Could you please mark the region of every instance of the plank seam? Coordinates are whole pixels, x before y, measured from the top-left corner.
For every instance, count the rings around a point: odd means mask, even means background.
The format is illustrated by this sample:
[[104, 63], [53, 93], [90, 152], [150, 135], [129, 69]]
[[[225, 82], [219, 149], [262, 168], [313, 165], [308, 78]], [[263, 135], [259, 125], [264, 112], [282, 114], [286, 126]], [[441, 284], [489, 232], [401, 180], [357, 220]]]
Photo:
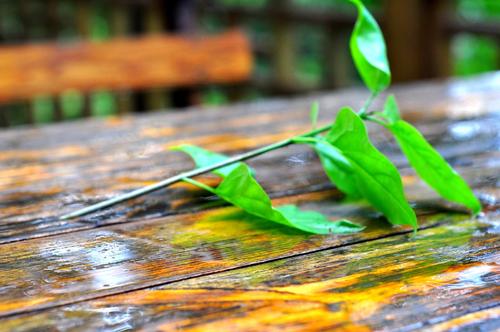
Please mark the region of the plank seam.
[[[313, 249], [309, 251], [267, 259], [259, 261], [214, 271], [209, 271], [191, 275], [187, 275], [179, 278], [161, 282], [151, 282], [139, 287], [134, 287], [118, 292], [109, 292], [101, 295], [84, 297], [77, 300], [70, 300], [57, 302], [52, 305], [42, 305], [38, 308], [24, 311], [14, 311], [4, 314], [0, 314], [0, 319], [21, 315], [29, 314], [33, 313], [80, 303], [117, 295], [125, 294], [150, 288], [162, 286], [193, 279], [237, 270], [241, 269], [274, 262], [284, 259], [294, 258], [321, 252], [369, 242], [413, 233], [413, 229], [406, 231], [401, 231], [390, 234], [386, 234], [375, 238], [359, 240], [353, 242], [336, 245], [323, 248]], [[437, 223], [426, 226], [420, 228], [420, 230], [427, 230], [441, 225], [445, 222], [437, 222]]]

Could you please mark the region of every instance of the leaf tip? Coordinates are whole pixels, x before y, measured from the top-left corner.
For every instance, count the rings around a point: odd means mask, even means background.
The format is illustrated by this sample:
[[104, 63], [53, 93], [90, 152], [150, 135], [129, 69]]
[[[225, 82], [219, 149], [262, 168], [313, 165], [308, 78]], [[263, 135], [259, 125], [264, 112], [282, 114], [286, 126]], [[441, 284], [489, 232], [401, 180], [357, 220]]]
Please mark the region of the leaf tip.
[[482, 211], [482, 207], [480, 202], [474, 195], [475, 200], [473, 204], [470, 207], [474, 216], [476, 216], [480, 215]]
[[384, 107], [382, 114], [384, 117], [389, 123], [389, 124], [393, 124], [400, 120], [401, 120], [401, 118], [398, 105], [395, 96], [392, 94], [387, 97], [387, 98], [385, 102]]
[[173, 151], [181, 151], [187, 147], [191, 145], [187, 144], [177, 144], [179, 145], [175, 145], [167, 148], [168, 150]]

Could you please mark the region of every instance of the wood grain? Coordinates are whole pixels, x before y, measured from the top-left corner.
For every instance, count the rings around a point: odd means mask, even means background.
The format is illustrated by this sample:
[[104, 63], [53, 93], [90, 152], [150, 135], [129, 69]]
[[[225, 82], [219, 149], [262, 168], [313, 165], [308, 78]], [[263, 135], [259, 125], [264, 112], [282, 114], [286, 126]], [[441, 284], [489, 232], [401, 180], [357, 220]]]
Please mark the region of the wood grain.
[[[57, 221], [54, 216], [157, 180], [192, 166], [187, 157], [166, 148], [181, 143], [197, 144], [216, 151], [234, 153], [266, 144], [309, 129], [307, 109], [312, 98], [280, 100], [209, 110], [194, 109], [182, 114], [152, 114], [148, 116], [116, 118], [104, 121], [90, 120], [37, 128], [24, 128], [0, 132], [0, 305], [0, 330], [72, 330], [142, 328], [146, 330], [334, 330], [488, 329], [498, 325], [498, 255], [499, 167], [498, 134], [500, 121], [492, 88], [497, 86], [494, 75], [470, 81], [452, 81], [447, 84], [432, 83], [395, 89], [406, 116], [419, 120], [417, 125], [470, 183], [483, 204], [485, 216], [476, 221], [457, 206], [442, 201], [412, 173], [385, 132], [370, 126], [375, 143], [401, 167], [407, 196], [415, 206], [422, 229], [414, 239], [409, 229], [389, 226], [380, 215], [362, 203], [346, 202], [321, 173], [319, 163], [305, 146], [290, 147], [251, 161], [260, 181], [272, 194], [275, 204], [297, 203], [300, 207], [318, 210], [333, 218], [348, 218], [369, 226], [363, 233], [343, 236], [313, 236], [246, 215], [234, 208], [220, 206], [211, 196], [182, 184], [92, 216], [69, 222]], [[348, 104], [359, 106], [365, 93], [350, 90], [318, 97], [323, 109], [320, 123], [330, 122], [339, 107]], [[202, 180], [215, 185], [215, 178], [206, 175]]]
[[[22, 241], [0, 245], [0, 284], [5, 285], [0, 295], [0, 316], [9, 315], [61, 305], [142, 288], [268, 261], [276, 259], [359, 242], [410, 231], [403, 228], [389, 226], [380, 215], [364, 204], [338, 201], [340, 197], [336, 189], [285, 197], [273, 200], [276, 205], [293, 203], [303, 207], [323, 212], [333, 219], [347, 218], [370, 227], [361, 233], [347, 236], [314, 236], [248, 216], [231, 207], [225, 207], [199, 212], [108, 226], [45, 238]], [[468, 215], [461, 212], [441, 212], [447, 208], [415, 176], [407, 175], [404, 179], [408, 196], [415, 204], [422, 228], [469, 219]], [[497, 154], [491, 154], [483, 159], [483, 163], [467, 169], [466, 175], [475, 185], [477, 194], [489, 203], [484, 206], [486, 211], [498, 212], [498, 167], [487, 168], [496, 158]]]
[[[0, 316], [48, 307], [156, 285], [202, 274], [211, 273], [329, 247], [373, 239], [390, 234], [411, 231], [407, 228], [390, 227], [377, 212], [360, 203], [338, 203], [338, 193], [327, 191], [282, 198], [275, 201], [276, 205], [294, 203], [303, 207], [321, 211], [333, 219], [346, 218], [368, 225], [369, 229], [358, 234], [343, 236], [315, 236], [261, 220], [242, 213], [231, 207], [214, 209], [206, 211], [104, 227], [45, 238], [29, 240], [2, 245], [0, 255], [0, 283], [4, 286], [4, 292], [0, 293]], [[433, 210], [423, 206], [419, 211], [419, 221], [423, 227], [468, 218], [466, 214], [453, 212], [429, 214]]]
[[[66, 213], [113, 196], [148, 184], [192, 167], [188, 158], [178, 153], [169, 151], [168, 147], [182, 143], [197, 144], [213, 150], [231, 154], [250, 149], [309, 130], [308, 108], [312, 98], [301, 98], [293, 100], [279, 100], [212, 110], [194, 109], [183, 114], [159, 113], [137, 118], [132, 117], [116, 118], [104, 121], [92, 120], [40, 128], [9, 130], [0, 133], [0, 242], [9, 242], [112, 224], [157, 217], [204, 208], [210, 202], [200, 196], [200, 191], [189, 190], [184, 186], [176, 186], [79, 220], [62, 222], [55, 219], [58, 214]], [[494, 110], [494, 98], [489, 97], [490, 86], [487, 79], [482, 85], [487, 94], [482, 97], [468, 81], [459, 82], [451, 81], [449, 85], [411, 86], [396, 91], [404, 111], [412, 112], [416, 109], [418, 99], [422, 100], [420, 129], [456, 167], [477, 165], [495, 157], [479, 157], [497, 149], [496, 138], [500, 123], [494, 114], [477, 118], [428, 122], [426, 116], [440, 118], [443, 114], [446, 99], [451, 106], [466, 97], [478, 99], [488, 112]], [[250, 162], [258, 171], [259, 179], [273, 197], [331, 188], [312, 152], [307, 147], [290, 147], [259, 158]], [[364, 94], [354, 90], [317, 97], [322, 105], [321, 123], [329, 123], [340, 106], [359, 103]], [[387, 135], [376, 126], [371, 126], [373, 141], [401, 167], [405, 167], [406, 162]], [[427, 102], [439, 96], [441, 100], [432, 108]], [[445, 91], [453, 91], [458, 86], [461, 92], [448, 97]], [[429, 96], [424, 99], [418, 93], [425, 93]], [[274, 172], [279, 166], [284, 172]], [[414, 89], [415, 95], [408, 93]]]
[[333, 249], [328, 249], [217, 274], [190, 279], [155, 288], [142, 290], [0, 320], [2, 329], [26, 331], [34, 327], [46, 330], [71, 328], [72, 330], [141, 328], [158, 331], [182, 330], [189, 331], [278, 331], [282, 330], [319, 331], [330, 330], [349, 331], [394, 330], [401, 331], [417, 330], [444, 331], [462, 329], [494, 330], [499, 322], [500, 289], [498, 285], [500, 278], [498, 243], [497, 216], [491, 215], [481, 220], [464, 219], [419, 232], [416, 237], [405, 234]]
[[246, 38], [240, 31], [232, 31], [216, 36], [191, 38], [160, 35], [133, 39], [119, 39], [98, 43], [85, 42], [67, 45], [55, 44], [48, 44], [17, 46], [4, 46], [0, 48], [0, 102], [28, 99], [40, 95], [56, 95], [69, 90], [75, 90], [84, 92], [105, 89], [119, 90], [158, 87], [187, 86], [214, 83], [240, 82], [249, 79], [252, 63], [250, 47]]
[[[121, 223], [127, 223], [190, 212], [203, 211], [219, 205], [207, 193], [196, 188], [180, 184], [166, 190], [134, 200], [121, 206], [76, 220], [62, 221], [49, 215], [54, 214], [52, 205], [58, 207], [64, 193], [57, 190], [54, 194], [48, 190], [36, 196], [31, 192], [23, 192], [2, 196], [6, 199], [0, 205], [0, 210], [13, 215], [6, 218], [0, 228], [0, 243], [8, 243], [33, 238], [57, 235], [63, 233]], [[259, 179], [270, 192], [272, 197], [276, 198], [313, 191], [324, 190], [333, 187], [324, 175], [318, 162], [308, 152], [301, 154], [295, 153], [288, 156], [280, 154], [271, 160], [264, 160], [251, 164], [259, 173]], [[453, 157], [454, 163], [459, 165], [458, 170], [480, 195], [483, 205], [490, 201], [488, 192], [498, 178], [498, 167], [493, 164], [500, 154], [494, 151], [475, 155], [466, 154]], [[415, 203], [426, 204], [434, 211], [456, 207], [441, 200], [426, 186], [411, 175], [412, 171], [406, 168], [402, 170], [406, 187], [407, 197]], [[291, 166], [283, 162], [286, 158], [300, 158], [304, 155], [311, 159], [299, 166]], [[40, 210], [49, 216], [33, 219], [29, 219], [21, 213], [38, 212]], [[278, 176], [274, 173], [278, 168], [271, 163], [274, 159], [275, 165], [280, 164], [279, 168], [286, 168], [286, 175]], [[215, 185], [215, 178], [203, 177], [204, 182]], [[343, 196], [336, 190], [331, 193], [338, 200]], [[460, 167], [465, 162], [470, 168]], [[116, 187], [111, 182], [109, 189]], [[101, 190], [105, 191], [107, 187], [103, 186]]]

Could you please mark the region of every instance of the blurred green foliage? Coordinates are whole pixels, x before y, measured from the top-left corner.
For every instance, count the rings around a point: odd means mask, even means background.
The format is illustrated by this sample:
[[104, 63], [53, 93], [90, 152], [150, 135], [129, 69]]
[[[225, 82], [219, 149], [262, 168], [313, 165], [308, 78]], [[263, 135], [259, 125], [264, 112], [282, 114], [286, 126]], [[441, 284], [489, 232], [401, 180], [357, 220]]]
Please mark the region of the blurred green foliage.
[[295, 74], [296, 79], [304, 85], [307, 86], [319, 86], [324, 77], [323, 73], [325, 70], [326, 59], [324, 59], [326, 41], [325, 34], [319, 26], [298, 25], [295, 29], [294, 33], [296, 61]]
[[476, 36], [469, 34], [460, 34], [455, 36], [452, 42], [453, 65], [454, 73], [460, 76], [466, 76], [498, 69], [499, 54], [500, 50], [496, 41], [492, 38]]
[[52, 98], [44, 96], [40, 96], [33, 100], [34, 116], [34, 123], [48, 123], [54, 121], [54, 103]]
[[84, 98], [82, 94], [75, 91], [67, 91], [62, 95], [60, 100], [64, 115], [66, 119], [76, 119], [82, 116], [84, 104]]
[[[301, 86], [312, 88], [319, 87], [326, 78], [328, 62], [324, 55], [333, 53], [326, 48], [331, 46], [327, 43], [326, 33], [320, 25], [308, 24], [297, 24], [293, 27], [294, 41], [294, 76]], [[490, 38], [471, 34], [459, 34], [452, 39], [453, 74], [459, 76], [465, 76], [499, 69], [500, 50], [496, 41]], [[500, 0], [455, 0], [456, 13], [465, 20], [500, 20]], [[243, 26], [256, 49], [272, 49], [273, 37], [272, 23], [265, 19], [252, 18], [243, 20]], [[355, 12], [355, 8], [345, 0], [290, 0], [294, 6], [308, 10], [320, 11], [327, 10], [346, 12]], [[255, 56], [254, 69], [254, 77], [260, 81], [270, 80], [273, 76], [273, 53], [256, 52]], [[227, 23], [220, 16], [210, 15], [202, 16], [201, 27], [208, 32], [222, 31], [227, 27]], [[257, 8], [271, 4], [270, 0], [215, 0], [219, 5], [228, 6], [242, 6]], [[383, 0], [364, 0], [365, 4], [373, 11], [381, 11], [383, 7]], [[359, 82], [354, 69], [348, 69], [352, 76], [352, 82]], [[347, 41], [342, 47], [348, 47]]]
[[[293, 26], [294, 56], [293, 76], [301, 86], [311, 89], [319, 88], [326, 79], [327, 66], [328, 60], [324, 56], [329, 53], [326, 33], [321, 25], [309, 24], [297, 24]], [[266, 19], [254, 18], [243, 18], [242, 25], [254, 46], [258, 49], [267, 49], [267, 52], [255, 52], [254, 57], [254, 76], [257, 81], [271, 81], [274, 73], [273, 58], [273, 23]], [[313, 10], [317, 12], [325, 10], [355, 13], [357, 9], [345, 0], [291, 0], [291, 5], [299, 9]], [[223, 31], [229, 25], [220, 15], [204, 14], [200, 21], [202, 30], [210, 33]], [[235, 7], [261, 8], [267, 5], [273, 5], [271, 0], [216, 0], [215, 3], [222, 6]], [[365, 0], [365, 4], [372, 10], [380, 10], [384, 0]], [[348, 39], [342, 47], [348, 48]], [[353, 81], [359, 81], [358, 77], [354, 76]], [[259, 92], [248, 95], [261, 95]], [[351, 71], [355, 76], [355, 71], [353, 67]]]
[[[499, 69], [500, 55], [500, 49], [497, 41], [491, 38], [469, 34], [459, 34], [452, 39], [452, 53], [454, 74], [460, 76], [466, 76]], [[457, 14], [465, 20], [481, 21], [500, 20], [500, 0], [458, 0], [456, 4]]]
[[[113, 37], [110, 28], [110, 8], [101, 1], [92, 1], [90, 16], [89, 33], [90, 40], [97, 41], [102, 41]], [[117, 109], [115, 97], [111, 92], [102, 90], [94, 92], [90, 94], [90, 103], [91, 113], [95, 116], [109, 116], [117, 113]], [[63, 117], [65, 119], [75, 119], [82, 116], [84, 104], [84, 98], [82, 94], [77, 91], [67, 91], [60, 96], [60, 100]], [[54, 121], [55, 104], [53, 99], [46, 96], [41, 96], [33, 99], [34, 119], [34, 123], [44, 123]], [[61, 2], [62, 6], [58, 9], [60, 14], [68, 15], [71, 17], [76, 17], [76, 7], [70, 2]], [[78, 38], [76, 30], [68, 29], [62, 29], [59, 33], [60, 40], [71, 40]]]
[[456, 0], [456, 9], [458, 14], [467, 19], [478, 20], [496, 20], [500, 19], [500, 0]]
[[208, 87], [203, 91], [202, 96], [202, 103], [203, 105], [212, 106], [216, 106], [226, 104], [228, 101], [227, 94], [219, 88], [215, 87]]
[[219, 0], [218, 2], [223, 5], [234, 6], [241, 6], [248, 7], [257, 8], [265, 6], [268, 2], [268, 0]]

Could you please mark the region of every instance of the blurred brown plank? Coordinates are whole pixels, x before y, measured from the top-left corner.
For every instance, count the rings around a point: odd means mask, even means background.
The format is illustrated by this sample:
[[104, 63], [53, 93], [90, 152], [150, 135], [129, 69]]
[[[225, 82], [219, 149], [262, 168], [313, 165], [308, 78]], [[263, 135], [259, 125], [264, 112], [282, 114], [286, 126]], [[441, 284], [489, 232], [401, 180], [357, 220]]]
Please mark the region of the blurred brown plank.
[[99, 43], [82, 43], [71, 45], [48, 44], [44, 45], [8, 46], [0, 48], [0, 102], [28, 98], [42, 94], [54, 95], [67, 90], [90, 91], [101, 88], [112, 89], [121, 89], [196, 85], [209, 83], [226, 83], [246, 80], [250, 73], [252, 62], [248, 43], [244, 35], [236, 30], [217, 36], [193, 38], [166, 36], [155, 36], [132, 39], [122, 39]]
[[[85, 41], [90, 39], [90, 27], [91, 11], [91, 7], [92, 3], [88, 1], [84, 0], [76, 0], [75, 23], [76, 30], [78, 33], [80, 39]], [[79, 94], [83, 92], [82, 115], [84, 117], [90, 117], [92, 114], [92, 110], [91, 108], [89, 91], [79, 91]], [[48, 75], [54, 75], [53, 73]]]
[[424, 0], [410, 0], [406, 1], [388, 0], [385, 4], [385, 14], [388, 19], [384, 19], [384, 28], [387, 39], [388, 53], [393, 75], [393, 82], [399, 82], [412, 81], [440, 77], [447, 77], [452, 73], [451, 63], [450, 35], [445, 32], [446, 24], [444, 19], [451, 10], [449, 1], [445, 0], [428, 1]]
[[[281, 16], [277, 16], [273, 23], [273, 53], [272, 51], [273, 61], [274, 79], [277, 84], [282, 87], [293, 86], [295, 81], [294, 72], [295, 59], [293, 28], [292, 24]], [[287, 0], [277, 0], [272, 2], [272, 6], [275, 8], [288, 8], [291, 3]]]
[[500, 41], [500, 23], [498, 20], [480, 21], [474, 21], [466, 20], [455, 17], [452, 15], [447, 15], [445, 18], [445, 32], [451, 35], [459, 33], [470, 33], [493, 37]]
[[[111, 2], [111, 13], [110, 24], [112, 33], [114, 38], [126, 36], [129, 32], [131, 24], [129, 14], [130, 7], [128, 3], [124, 3], [124, 2], [116, 0]], [[116, 91], [115, 96], [117, 105], [118, 113], [122, 115], [131, 112], [133, 108], [132, 105], [132, 95], [130, 91], [123, 90], [121, 91]]]
[[424, 44], [423, 38], [428, 38], [421, 33], [423, 31], [422, 22], [427, 18], [422, 9], [423, 2], [419, 0], [397, 1], [399, 0], [389, 0], [385, 2], [385, 12], [391, 19], [385, 21], [384, 30], [387, 40], [388, 50], [388, 55], [391, 65], [394, 81], [408, 81], [417, 79], [421, 79], [425, 70], [425, 59], [422, 59], [422, 48]]
[[76, 17], [75, 22], [76, 28], [79, 34], [81, 39], [88, 39], [90, 34], [90, 8], [91, 2], [84, 0], [76, 0]]
[[[290, 25], [297, 22], [313, 24], [326, 24], [352, 28], [353, 23], [356, 21], [356, 14], [353, 12], [349, 13], [341, 10], [326, 10], [320, 6], [296, 6], [292, 4], [285, 6], [279, 6], [275, 5], [274, 1], [269, 1], [268, 6], [249, 6], [227, 5], [213, 2], [205, 6], [201, 5], [200, 10], [203, 12], [223, 16], [239, 16], [245, 18], [271, 19], [278, 18], [281, 20], [286, 20]], [[373, 14], [379, 23], [384, 19], [377, 13]], [[283, 0], [279, 0], [281, 3]], [[288, 0], [284, 0], [286, 3]]]

